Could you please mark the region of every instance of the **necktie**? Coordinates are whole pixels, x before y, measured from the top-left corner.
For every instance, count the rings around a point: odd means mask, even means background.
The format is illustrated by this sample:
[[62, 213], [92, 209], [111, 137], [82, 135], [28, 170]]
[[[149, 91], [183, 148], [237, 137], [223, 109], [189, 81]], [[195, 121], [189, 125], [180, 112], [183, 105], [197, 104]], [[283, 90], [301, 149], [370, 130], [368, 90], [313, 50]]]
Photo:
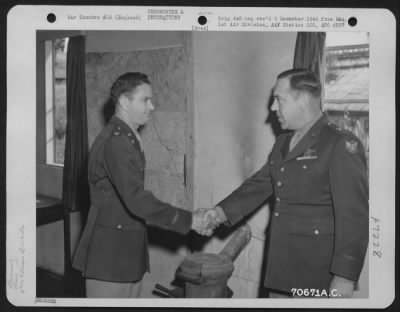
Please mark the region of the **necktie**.
[[296, 133], [295, 133], [291, 139], [289, 146], [289, 151], [292, 151], [293, 149], [297, 144], [300, 140], [302, 136], [300, 135], [302, 134]]
[[143, 151], [143, 143], [141, 138], [138, 132], [134, 130], [133, 131], [133, 132], [137, 139], [138, 140], [141, 151], [142, 153]]

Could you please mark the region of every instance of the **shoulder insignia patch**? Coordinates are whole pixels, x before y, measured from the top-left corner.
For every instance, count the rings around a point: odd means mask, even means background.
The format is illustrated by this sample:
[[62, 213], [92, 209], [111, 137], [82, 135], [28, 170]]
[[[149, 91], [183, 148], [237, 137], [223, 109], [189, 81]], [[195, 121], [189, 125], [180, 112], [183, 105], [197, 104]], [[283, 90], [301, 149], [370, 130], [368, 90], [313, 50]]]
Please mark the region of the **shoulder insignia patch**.
[[358, 142], [356, 140], [352, 139], [348, 139], [347, 141], [346, 139], [345, 145], [348, 152], [353, 154], [356, 153], [357, 153], [358, 149]]

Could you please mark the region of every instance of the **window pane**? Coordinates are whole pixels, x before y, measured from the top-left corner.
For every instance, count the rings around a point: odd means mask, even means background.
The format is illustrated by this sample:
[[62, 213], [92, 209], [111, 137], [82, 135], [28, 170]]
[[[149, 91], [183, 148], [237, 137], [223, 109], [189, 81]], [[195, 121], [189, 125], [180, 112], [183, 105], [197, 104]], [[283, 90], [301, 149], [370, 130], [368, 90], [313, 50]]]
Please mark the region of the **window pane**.
[[368, 33], [343, 33], [328, 32], [326, 38], [325, 61], [324, 107], [331, 121], [341, 127], [354, 133], [360, 140], [363, 144], [366, 151], [367, 160], [369, 155], [369, 42], [369, 37]]
[[[325, 80], [325, 97], [327, 102], [346, 103], [350, 103], [354, 104], [362, 102], [364, 104], [368, 105], [369, 89], [369, 47], [367, 43], [362, 45], [351, 45], [327, 47], [325, 53], [326, 57]], [[364, 108], [360, 105], [353, 105], [356, 111]]]
[[67, 38], [62, 38], [54, 40], [54, 52], [55, 56], [54, 61], [54, 108], [53, 112], [54, 128], [54, 163], [59, 164], [64, 164], [64, 158], [65, 142], [67, 114], [66, 113], [66, 62], [67, 42]]

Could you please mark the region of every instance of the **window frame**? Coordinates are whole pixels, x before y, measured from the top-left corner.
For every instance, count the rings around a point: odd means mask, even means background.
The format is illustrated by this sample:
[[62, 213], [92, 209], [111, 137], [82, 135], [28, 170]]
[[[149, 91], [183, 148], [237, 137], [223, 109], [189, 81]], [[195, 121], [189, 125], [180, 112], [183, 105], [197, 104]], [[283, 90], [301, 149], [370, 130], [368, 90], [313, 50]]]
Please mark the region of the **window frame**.
[[[363, 43], [363, 44], [336, 46], [324, 46], [324, 60], [323, 64], [324, 68], [324, 76], [323, 80], [324, 84], [324, 97], [323, 101], [324, 105], [324, 110], [329, 112], [333, 114], [340, 114], [347, 111], [357, 115], [365, 115], [369, 114], [369, 95], [368, 98], [350, 99], [346, 100], [338, 99], [326, 98], [326, 84], [325, 79], [327, 72], [327, 51], [336, 49], [339, 47], [344, 47], [349, 50], [354, 49], [363, 49], [368, 48], [368, 68], [370, 68], [370, 56], [369, 58], [370, 43]], [[367, 104], [367, 109], [355, 109], [355, 107], [363, 105], [363, 104]], [[343, 105], [345, 109], [338, 109], [334, 106]], [[350, 106], [350, 108], [346, 107]]]
[[64, 165], [50, 164], [46, 164], [46, 130], [45, 126], [46, 120], [46, 108], [45, 103], [46, 99], [45, 82], [45, 41], [80, 35], [85, 35], [85, 31], [80, 31], [38, 30], [36, 33], [36, 124], [36, 164], [37, 168], [36, 173], [36, 192], [39, 194], [56, 198], [62, 198], [63, 173], [64, 169]]
[[[370, 72], [370, 42], [352, 45], [339, 45], [324, 47], [323, 72], [323, 88], [324, 92], [323, 101], [323, 108], [327, 115], [335, 119], [341, 120], [348, 118], [353, 121], [356, 120], [363, 130], [366, 136], [359, 137], [363, 144], [365, 149], [365, 154], [367, 158], [367, 166], [369, 169], [369, 123], [370, 101], [370, 95], [368, 91], [367, 98], [358, 97], [360, 98], [344, 99], [326, 98], [326, 76], [328, 71], [327, 62], [327, 51], [341, 48], [347, 50], [364, 49], [364, 51], [360, 51], [362, 57], [362, 53], [368, 53], [368, 63], [357, 65], [368, 67], [368, 77]], [[366, 126], [368, 130], [364, 130]]]
[[54, 39], [50, 40], [44, 40], [45, 68], [45, 78], [44, 76], [45, 82], [44, 86], [45, 98], [45, 110], [46, 114], [45, 123], [45, 131], [46, 135], [45, 142], [45, 164], [49, 166], [64, 167], [64, 164], [58, 163], [56, 162], [55, 147], [55, 120], [54, 116], [55, 110], [55, 54]]

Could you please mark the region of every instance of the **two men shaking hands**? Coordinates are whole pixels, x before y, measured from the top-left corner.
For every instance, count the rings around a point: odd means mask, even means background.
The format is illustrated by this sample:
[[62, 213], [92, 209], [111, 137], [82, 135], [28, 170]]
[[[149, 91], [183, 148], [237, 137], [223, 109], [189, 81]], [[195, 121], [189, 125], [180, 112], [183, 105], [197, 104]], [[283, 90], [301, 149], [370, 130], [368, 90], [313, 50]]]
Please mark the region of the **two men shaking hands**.
[[216, 206], [216, 207], [208, 209], [201, 208], [196, 210], [193, 214], [192, 229], [201, 235], [206, 236], [211, 236], [216, 228], [222, 223], [226, 221], [227, 219], [224, 212], [220, 206]]

